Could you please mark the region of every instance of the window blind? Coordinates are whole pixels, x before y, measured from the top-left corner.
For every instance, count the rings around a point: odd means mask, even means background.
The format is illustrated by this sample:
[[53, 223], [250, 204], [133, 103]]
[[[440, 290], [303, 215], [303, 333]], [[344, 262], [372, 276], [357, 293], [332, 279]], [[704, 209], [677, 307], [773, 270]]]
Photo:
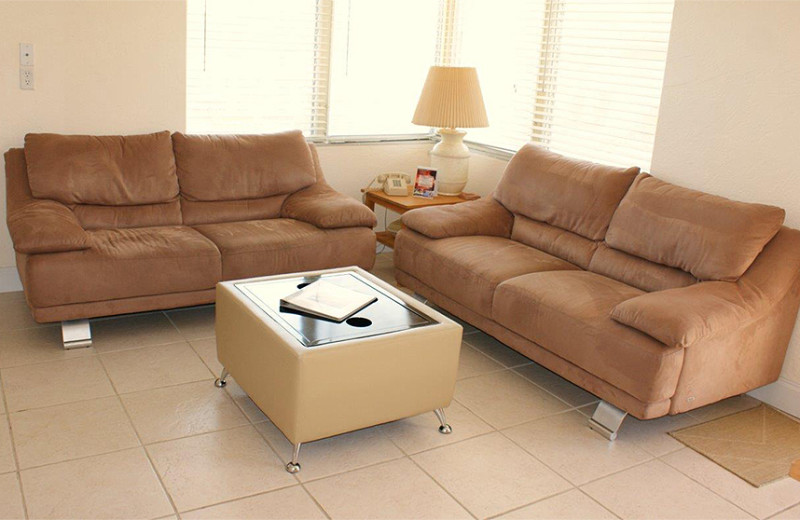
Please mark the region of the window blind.
[[331, 0], [189, 0], [187, 4], [187, 131], [194, 133], [262, 133], [301, 128], [309, 138], [323, 138], [326, 130]]
[[673, 5], [673, 0], [551, 0], [535, 1], [495, 0], [490, 3], [479, 0], [461, 0], [457, 20], [461, 63], [478, 66], [490, 120], [490, 128], [469, 132], [467, 139], [514, 151], [524, 142], [531, 139], [554, 151], [572, 156], [611, 164], [636, 165], [649, 168], [662, 85]]

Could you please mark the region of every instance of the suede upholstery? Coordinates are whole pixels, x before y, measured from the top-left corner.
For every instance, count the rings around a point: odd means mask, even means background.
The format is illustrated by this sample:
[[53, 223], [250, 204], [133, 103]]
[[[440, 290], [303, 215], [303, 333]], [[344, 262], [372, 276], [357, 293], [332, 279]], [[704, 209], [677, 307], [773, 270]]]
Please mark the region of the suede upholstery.
[[[506, 214], [495, 208], [497, 223], [477, 221], [463, 203], [447, 213], [426, 208], [407, 213], [395, 242], [396, 277], [399, 282], [558, 374], [641, 419], [680, 413], [774, 382], [779, 376], [800, 303], [800, 231], [782, 227], [783, 210], [767, 206], [741, 203], [674, 186], [632, 169], [617, 169], [566, 159], [528, 144], [511, 160], [493, 198], [506, 209]], [[513, 217], [510, 238], [492, 236], [495, 229], [506, 229], [509, 212]]]
[[9, 231], [17, 251], [24, 253], [47, 253], [82, 250], [90, 247], [89, 236], [79, 224], [73, 212], [64, 205], [54, 201], [45, 200], [31, 202], [9, 215], [7, 220]]
[[446, 238], [450, 237], [479, 235], [509, 238], [513, 221], [513, 215], [491, 197], [455, 205], [432, 207], [423, 212], [417, 210], [408, 212], [402, 215], [403, 225], [430, 238]]
[[[175, 151], [168, 131], [144, 136], [93, 137], [32, 134], [26, 137], [26, 149], [13, 149], [6, 152], [7, 221], [17, 255], [17, 266], [32, 314], [38, 322], [69, 320], [214, 302], [214, 287], [220, 280], [353, 265], [371, 269], [375, 256], [374, 214], [356, 201], [337, 193], [326, 182], [313, 146], [306, 143], [300, 132], [255, 136], [187, 136], [175, 133]], [[179, 193], [178, 174], [188, 192]], [[293, 218], [281, 218], [282, 211]]]
[[321, 269], [329, 265], [347, 266], [357, 265], [365, 269], [371, 269], [375, 259], [375, 236], [373, 230], [362, 227], [355, 227], [325, 230], [305, 222], [289, 219], [276, 218], [264, 220], [199, 225], [194, 228], [217, 245], [221, 254], [223, 266], [222, 281], [258, 276], [264, 273], [278, 274]]
[[703, 280], [716, 280], [735, 281], [744, 273], [763, 248], [779, 230], [784, 220], [785, 210], [776, 207], [738, 202], [673, 185], [644, 174], [636, 179], [614, 215], [605, 240], [612, 247], [655, 262], [684, 270]]
[[160, 203], [174, 200], [178, 194], [178, 185], [169, 132], [164, 131], [152, 134], [129, 136], [90, 136], [47, 134], [28, 134], [25, 138], [25, 154], [31, 190], [34, 197], [54, 200], [67, 204], [134, 205]]
[[601, 240], [618, 205], [639, 171], [638, 167], [624, 169], [571, 159], [528, 143], [511, 159], [495, 192], [495, 198], [510, 211], [572, 232], [592, 240]]

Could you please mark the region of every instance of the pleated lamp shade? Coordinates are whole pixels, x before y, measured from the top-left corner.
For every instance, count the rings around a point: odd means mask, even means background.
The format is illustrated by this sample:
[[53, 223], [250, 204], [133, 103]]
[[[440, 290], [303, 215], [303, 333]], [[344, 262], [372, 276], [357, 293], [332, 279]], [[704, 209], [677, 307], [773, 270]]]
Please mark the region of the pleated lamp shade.
[[472, 67], [454, 67], [432, 66], [429, 70], [412, 122], [418, 125], [442, 128], [465, 128], [488, 127], [488, 121], [476, 69]]

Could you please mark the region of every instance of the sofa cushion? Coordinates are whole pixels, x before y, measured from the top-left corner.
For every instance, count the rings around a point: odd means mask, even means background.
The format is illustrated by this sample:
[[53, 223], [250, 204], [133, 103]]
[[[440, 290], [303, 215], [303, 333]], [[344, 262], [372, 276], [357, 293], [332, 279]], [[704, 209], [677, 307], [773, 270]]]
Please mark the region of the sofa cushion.
[[542, 221], [593, 240], [602, 240], [615, 210], [639, 171], [638, 167], [622, 168], [609, 166], [568, 158], [529, 143], [522, 147], [510, 161], [495, 192], [495, 198], [509, 210], [535, 220]]
[[311, 150], [300, 131], [264, 135], [188, 135], [177, 133], [173, 135], [173, 143], [182, 196], [188, 200], [207, 201], [254, 199], [295, 192], [314, 183], [317, 178]]
[[591, 240], [579, 235], [540, 221], [530, 219], [521, 215], [515, 215], [511, 235], [512, 239], [543, 251], [563, 259], [584, 269], [588, 268], [591, 260], [598, 246], [598, 242]]
[[620, 302], [642, 295], [643, 291], [594, 273], [583, 271], [555, 271], [530, 274], [511, 279], [499, 285], [495, 293], [493, 309], [494, 320], [510, 330], [537, 343], [549, 351], [589, 372], [646, 403], [668, 399], [674, 393], [681, 368], [683, 352], [680, 348], [668, 347], [648, 336], [611, 319], [610, 312]]
[[87, 231], [91, 248], [81, 251], [33, 255], [26, 256], [24, 273], [28, 298], [34, 307], [44, 307], [209, 289], [214, 288], [221, 275], [220, 253], [214, 244], [193, 229], [181, 226]]
[[413, 231], [402, 230], [396, 240], [394, 258], [395, 266], [460, 304], [487, 317], [491, 317], [493, 299], [496, 286], [504, 281], [522, 274], [544, 271], [561, 270], [577, 270], [576, 266], [546, 253], [505, 238], [488, 236], [454, 237], [442, 239], [430, 239]]
[[664, 290], [692, 285], [698, 281], [692, 275], [682, 270], [659, 264], [611, 248], [601, 242], [592, 257], [588, 270], [601, 275], [609, 277], [647, 292]]
[[179, 192], [174, 159], [169, 132], [164, 131], [152, 134], [124, 136], [100, 136], [41, 134], [28, 134], [25, 138], [25, 155], [31, 192], [35, 198], [51, 199], [67, 204], [134, 205], [160, 203], [175, 199]]
[[764, 247], [780, 229], [785, 215], [784, 210], [773, 206], [738, 202], [667, 183], [644, 173], [633, 184], [614, 215], [605, 240], [610, 246], [657, 263], [675, 267], [691, 273], [699, 279], [735, 281], [744, 273]]
[[375, 233], [370, 229], [361, 227], [323, 230], [307, 223], [289, 219], [269, 219], [249, 221], [199, 225], [194, 228], [217, 245], [222, 254], [223, 280], [356, 265], [368, 270], [372, 268], [375, 258]]

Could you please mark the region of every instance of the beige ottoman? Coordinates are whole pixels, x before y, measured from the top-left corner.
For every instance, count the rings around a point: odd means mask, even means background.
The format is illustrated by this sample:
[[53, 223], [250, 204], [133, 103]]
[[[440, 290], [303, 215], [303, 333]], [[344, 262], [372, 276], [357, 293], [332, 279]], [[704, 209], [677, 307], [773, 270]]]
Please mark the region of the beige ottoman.
[[[294, 455], [286, 467], [289, 472], [299, 472], [298, 456], [301, 444], [343, 433], [433, 411], [441, 422], [440, 433], [450, 433], [443, 411], [451, 402], [456, 379], [462, 332], [461, 326], [439, 313], [357, 267], [353, 267], [218, 283], [216, 299], [216, 333], [218, 359], [225, 368], [215, 384], [222, 388], [229, 373], [294, 446]], [[280, 310], [279, 299], [319, 277], [351, 289], [373, 293], [379, 299], [341, 324]]]

